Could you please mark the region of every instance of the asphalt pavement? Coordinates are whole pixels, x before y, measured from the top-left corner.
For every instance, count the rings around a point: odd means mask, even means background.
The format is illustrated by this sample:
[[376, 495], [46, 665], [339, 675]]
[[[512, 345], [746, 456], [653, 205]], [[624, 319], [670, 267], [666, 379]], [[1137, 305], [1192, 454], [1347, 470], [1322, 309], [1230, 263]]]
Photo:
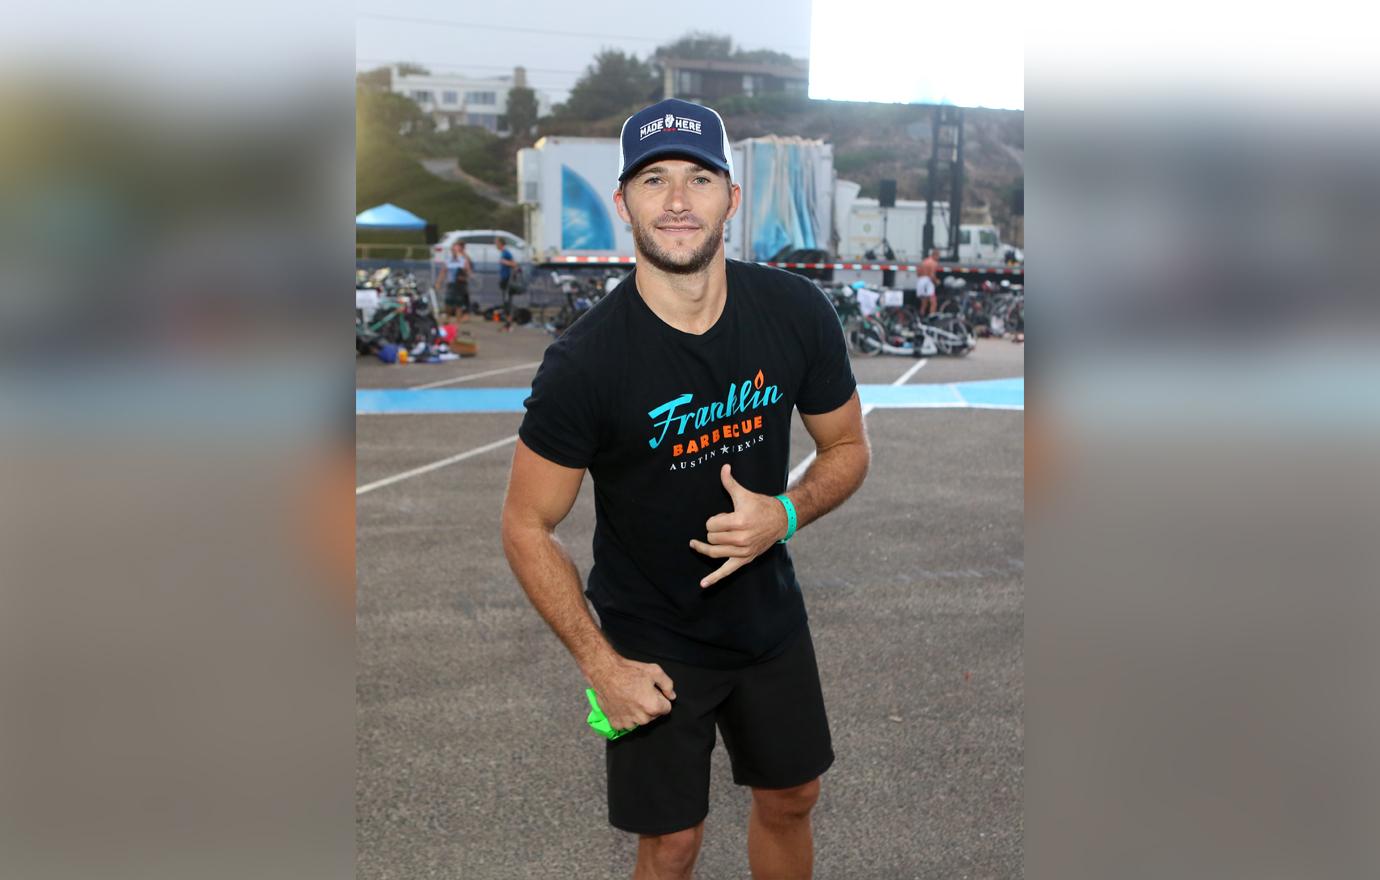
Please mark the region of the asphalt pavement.
[[[630, 876], [636, 840], [606, 824], [602, 740], [585, 727], [584, 680], [566, 652], [527, 601], [502, 557], [498, 518], [520, 413], [357, 416], [357, 487], [375, 484], [447, 459], [459, 460], [357, 494], [357, 878], [573, 878]], [[1023, 682], [1023, 411], [979, 409], [876, 409], [867, 418], [874, 463], [868, 481], [846, 505], [800, 533], [790, 542], [810, 617], [837, 756], [815, 813], [816, 878], [898, 880], [902, 878], [1014, 878], [1022, 874]], [[484, 322], [468, 322], [479, 356], [441, 365], [387, 366], [367, 357], [357, 361], [357, 387], [527, 387], [550, 337], [532, 325], [506, 334]], [[734, 786], [721, 742], [714, 752], [710, 810], [697, 878], [746, 878], [747, 792]], [[931, 358], [908, 378], [911, 385], [1024, 376], [1024, 345], [982, 339], [966, 359]], [[587, 478], [575, 508], [558, 530], [584, 575], [591, 566], [593, 495]], [[884, 356], [853, 361], [859, 383], [889, 384], [915, 367], [915, 360]], [[803, 460], [812, 447], [797, 417], [792, 431], [792, 464]]]

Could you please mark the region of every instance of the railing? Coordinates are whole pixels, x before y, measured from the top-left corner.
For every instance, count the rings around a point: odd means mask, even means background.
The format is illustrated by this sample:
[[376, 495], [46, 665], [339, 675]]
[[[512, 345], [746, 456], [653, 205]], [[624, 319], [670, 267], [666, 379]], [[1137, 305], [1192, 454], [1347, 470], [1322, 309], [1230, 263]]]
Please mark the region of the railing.
[[374, 244], [356, 243], [356, 260], [368, 259], [387, 260], [410, 260], [429, 261], [431, 254], [431, 246], [424, 244], [394, 243], [390, 244]]

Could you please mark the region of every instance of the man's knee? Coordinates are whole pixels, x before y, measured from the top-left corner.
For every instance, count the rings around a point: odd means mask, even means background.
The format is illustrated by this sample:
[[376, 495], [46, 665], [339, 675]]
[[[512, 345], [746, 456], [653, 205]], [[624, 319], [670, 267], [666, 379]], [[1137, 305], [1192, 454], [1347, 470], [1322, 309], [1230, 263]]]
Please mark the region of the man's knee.
[[754, 802], [760, 812], [762, 819], [769, 824], [787, 824], [800, 821], [807, 817], [818, 799], [820, 791], [820, 782], [818, 778], [805, 784], [785, 789], [753, 789]]
[[695, 862], [701, 842], [703, 824], [688, 829], [661, 835], [645, 835], [641, 837], [642, 849], [655, 865], [659, 873], [663, 873], [673, 876], [687, 874]]

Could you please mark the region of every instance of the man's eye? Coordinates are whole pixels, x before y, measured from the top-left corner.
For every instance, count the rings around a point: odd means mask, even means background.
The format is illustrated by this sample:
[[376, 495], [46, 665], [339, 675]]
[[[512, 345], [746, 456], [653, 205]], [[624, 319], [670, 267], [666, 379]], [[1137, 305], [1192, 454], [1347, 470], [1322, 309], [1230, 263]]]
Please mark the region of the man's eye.
[[707, 184], [711, 182], [709, 178], [704, 176], [702, 176], [695, 178], [695, 183]]
[[644, 183], [649, 185], [659, 183], [661, 182], [661, 178], [656, 176], [650, 176], [644, 179]]

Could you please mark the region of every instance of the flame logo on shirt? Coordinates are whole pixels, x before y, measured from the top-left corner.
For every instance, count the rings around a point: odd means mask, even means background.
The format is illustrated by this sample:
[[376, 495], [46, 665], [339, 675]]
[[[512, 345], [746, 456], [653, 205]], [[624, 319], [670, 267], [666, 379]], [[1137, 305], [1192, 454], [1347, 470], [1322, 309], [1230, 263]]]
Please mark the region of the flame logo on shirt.
[[760, 390], [764, 384], [764, 375], [760, 368], [753, 380], [753, 384], [754, 388]]

